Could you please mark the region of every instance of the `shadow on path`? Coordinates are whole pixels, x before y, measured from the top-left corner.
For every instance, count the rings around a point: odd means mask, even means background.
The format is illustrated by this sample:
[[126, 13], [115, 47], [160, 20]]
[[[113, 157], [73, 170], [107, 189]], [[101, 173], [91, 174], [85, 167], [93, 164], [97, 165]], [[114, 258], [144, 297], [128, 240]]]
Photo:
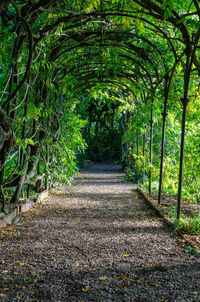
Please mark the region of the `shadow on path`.
[[0, 301], [67, 301], [71, 302], [92, 301], [122, 301], [126, 302], [138, 301], [151, 302], [200, 301], [200, 268], [199, 255], [186, 254], [181, 244], [177, 244], [177, 237], [171, 237], [171, 230], [145, 204], [143, 200], [138, 196], [135, 185], [125, 182], [120, 166], [100, 164], [96, 164], [85, 171], [73, 182], [72, 187], [61, 187], [53, 190], [52, 195], [42, 207], [38, 207], [22, 217], [20, 226], [14, 226], [9, 230], [5, 230], [1, 238], [0, 259]]

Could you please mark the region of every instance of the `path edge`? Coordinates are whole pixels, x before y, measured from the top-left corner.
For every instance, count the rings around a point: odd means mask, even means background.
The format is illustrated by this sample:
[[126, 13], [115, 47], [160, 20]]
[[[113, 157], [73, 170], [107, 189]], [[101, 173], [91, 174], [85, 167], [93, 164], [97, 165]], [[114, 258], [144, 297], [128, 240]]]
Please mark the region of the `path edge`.
[[25, 203], [19, 203], [12, 212], [8, 214], [1, 218], [0, 219], [0, 228], [3, 228], [11, 224], [16, 217], [22, 213], [29, 211], [32, 208], [37, 204], [40, 204], [43, 200], [49, 196], [50, 192], [50, 190], [44, 190], [43, 192], [39, 193], [35, 201], [31, 200], [32, 199], [27, 199]]
[[175, 235], [177, 235], [183, 239], [185, 243], [187, 243], [194, 248], [200, 250], [200, 246], [191, 239], [192, 238], [187, 237], [183, 234], [177, 230], [176, 229], [173, 224], [160, 210], [160, 209], [155, 206], [151, 201], [149, 197], [146, 193], [141, 190], [139, 186], [137, 186], [137, 191], [143, 198], [146, 204], [154, 210], [159, 217], [163, 218], [164, 222], [168, 224], [171, 229], [173, 229]]

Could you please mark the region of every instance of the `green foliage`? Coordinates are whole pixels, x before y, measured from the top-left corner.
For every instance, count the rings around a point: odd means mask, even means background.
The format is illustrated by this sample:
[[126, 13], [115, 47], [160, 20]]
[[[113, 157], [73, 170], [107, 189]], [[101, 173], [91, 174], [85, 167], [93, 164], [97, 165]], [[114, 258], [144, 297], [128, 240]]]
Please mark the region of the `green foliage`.
[[[76, 0], [47, 2], [46, 8], [29, 5], [17, 0], [16, 5], [26, 18], [16, 29], [14, 20], [10, 20], [9, 24], [0, 23], [0, 104], [7, 115], [13, 132], [13, 140], [6, 153], [3, 169], [2, 184], [11, 179], [15, 175], [22, 175], [28, 148], [32, 150], [29, 160], [28, 166], [36, 160], [38, 165], [33, 174], [46, 174], [51, 186], [57, 180], [68, 184], [77, 170], [78, 160], [85, 157], [95, 160], [122, 160], [127, 172], [127, 178], [139, 183], [143, 182], [144, 187], [148, 189], [150, 174], [153, 191], [157, 193], [160, 173], [160, 158], [162, 131], [162, 117], [164, 101], [166, 97], [165, 78], [170, 78], [168, 98], [163, 177], [163, 191], [169, 194], [177, 194], [179, 176], [179, 164], [182, 112], [181, 98], [186, 94], [189, 99], [186, 130], [183, 187], [182, 194], [184, 198], [194, 202], [200, 202], [200, 123], [199, 60], [200, 56], [199, 45], [199, 25], [198, 10], [194, 2], [181, 0], [145, 1], [126, 1], [119, 0], [105, 1], [93, 0]], [[187, 92], [186, 80], [188, 43], [191, 57], [191, 74]], [[150, 159], [150, 144], [151, 114], [153, 130], [152, 155]], [[14, 193], [14, 188], [4, 190], [6, 199]], [[12, 96], [19, 83], [24, 80], [24, 75], [28, 75], [17, 93]], [[33, 48], [30, 44], [30, 31], [33, 38]], [[13, 12], [16, 10], [11, 3], [8, 8]], [[33, 57], [29, 63], [28, 59], [33, 51]], [[34, 149], [39, 143], [39, 151]], [[27, 65], [31, 69], [26, 72]]]
[[[177, 217], [177, 211], [173, 209], [175, 208], [171, 207], [170, 208], [168, 215], [169, 218], [173, 218], [176, 219]], [[185, 218], [185, 216], [182, 212], [180, 216], [181, 218]]]
[[125, 180], [135, 182], [137, 181], [137, 176], [136, 172], [132, 171], [130, 168], [126, 168], [124, 171], [126, 175], [125, 178]]
[[200, 217], [195, 217], [197, 218], [184, 218], [176, 219], [174, 222], [175, 227], [180, 231], [185, 233], [192, 234], [198, 234], [200, 231]]
[[189, 246], [187, 246], [184, 251], [187, 253], [195, 255], [195, 254], [199, 254], [199, 250], [196, 248]]

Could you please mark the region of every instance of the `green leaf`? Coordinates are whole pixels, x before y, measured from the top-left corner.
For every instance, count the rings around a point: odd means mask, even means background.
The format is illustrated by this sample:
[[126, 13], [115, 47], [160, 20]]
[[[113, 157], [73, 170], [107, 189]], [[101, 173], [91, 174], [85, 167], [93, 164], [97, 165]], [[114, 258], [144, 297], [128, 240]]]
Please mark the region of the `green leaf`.
[[30, 145], [34, 145], [34, 141], [33, 140], [29, 138], [28, 140], [27, 140]]

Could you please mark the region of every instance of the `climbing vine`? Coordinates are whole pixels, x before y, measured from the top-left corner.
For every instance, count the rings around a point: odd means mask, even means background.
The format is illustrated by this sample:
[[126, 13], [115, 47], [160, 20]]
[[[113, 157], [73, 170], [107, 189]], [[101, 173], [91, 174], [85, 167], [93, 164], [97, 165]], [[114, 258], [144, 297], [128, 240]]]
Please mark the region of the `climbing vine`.
[[94, 160], [113, 160], [122, 161], [133, 180], [138, 182], [151, 193], [157, 191], [159, 204], [163, 191], [178, 195], [177, 217], [180, 217], [182, 197], [198, 202], [200, 197], [199, 184], [199, 111], [200, 107], [199, 84], [200, 65], [199, 56], [199, 45], [200, 31], [199, 26], [200, 10], [199, 3], [195, 0], [190, 1], [122, 0], [51, 1], [47, 0], [29, 1], [0, 1], [1, 24], [0, 45], [0, 191], [1, 212], [8, 206], [14, 207], [21, 200], [34, 196], [43, 189], [51, 187], [56, 181], [69, 182], [76, 171], [84, 156]]

